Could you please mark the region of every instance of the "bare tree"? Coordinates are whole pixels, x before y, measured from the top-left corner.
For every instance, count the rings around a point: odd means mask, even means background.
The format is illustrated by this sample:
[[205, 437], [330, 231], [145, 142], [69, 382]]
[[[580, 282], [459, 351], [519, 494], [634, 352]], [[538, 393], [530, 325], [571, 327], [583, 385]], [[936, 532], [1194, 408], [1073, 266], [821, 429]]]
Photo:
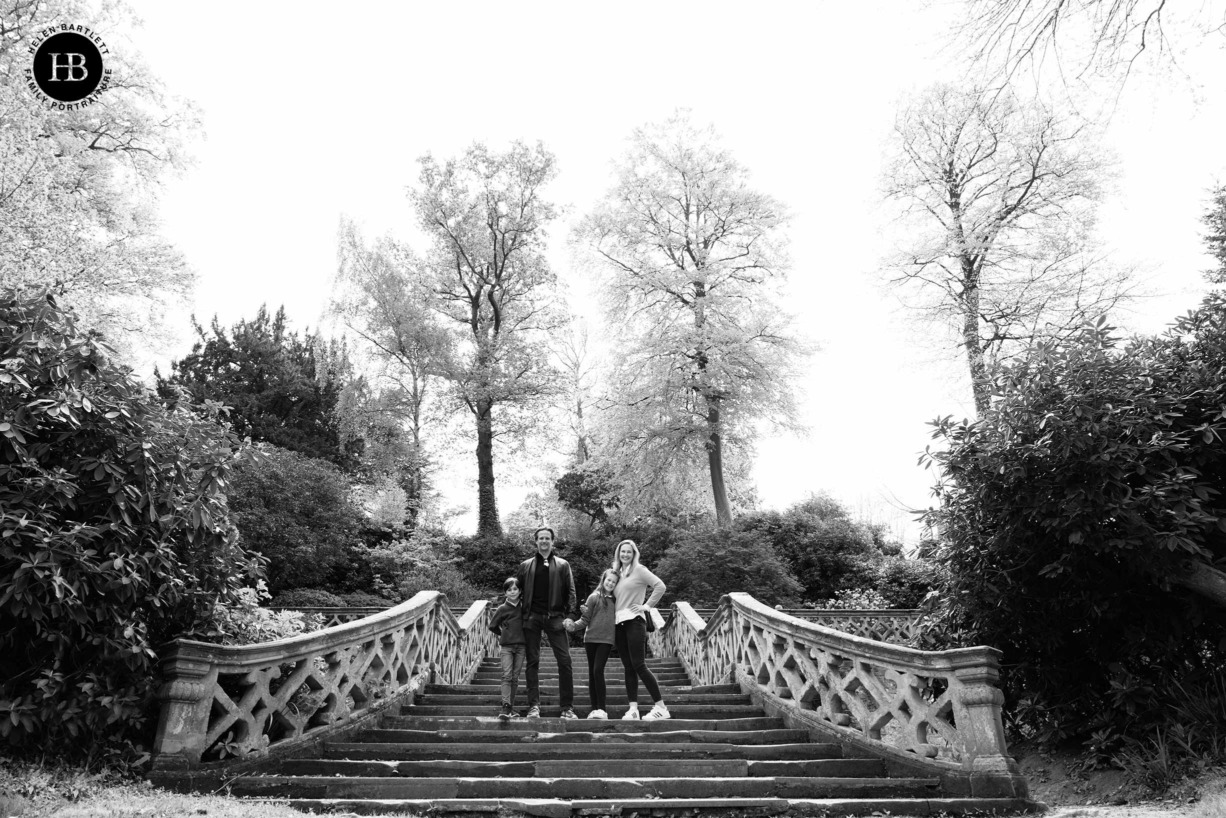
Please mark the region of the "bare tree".
[[1205, 1], [1190, 8], [1163, 0], [968, 0], [966, 19], [958, 37], [973, 44], [973, 58], [979, 66], [993, 66], [1007, 78], [1026, 63], [1040, 63], [1048, 54], [1059, 59], [1071, 50], [1075, 55], [1072, 61], [1077, 75], [1096, 70], [1126, 78], [1137, 60], [1147, 53], [1171, 54], [1168, 26], [1172, 13], [1180, 15], [1174, 26], [1182, 36], [1226, 33], [1226, 3]]
[[478, 535], [498, 535], [502, 532], [495, 495], [494, 438], [519, 436], [541, 416], [543, 398], [551, 397], [556, 388], [548, 358], [548, 338], [558, 323], [554, 292], [555, 278], [544, 257], [546, 226], [556, 215], [554, 207], [542, 198], [542, 189], [555, 175], [554, 157], [539, 144], [533, 147], [517, 142], [506, 152], [496, 153], [476, 144], [461, 157], [441, 164], [428, 154], [421, 159], [420, 186], [409, 193], [421, 223], [433, 242], [428, 258], [435, 306], [455, 334], [456, 354], [444, 373], [476, 422], [478, 475]]
[[885, 181], [886, 195], [902, 205], [903, 220], [915, 229], [912, 240], [892, 265], [892, 282], [898, 285], [905, 302], [923, 317], [954, 330], [965, 353], [977, 411], [980, 415], [989, 407], [991, 371], [997, 361], [1043, 336], [1063, 334], [1105, 313], [1127, 296], [1127, 272], [1111, 268], [1092, 248], [1089, 236], [1108, 163], [1087, 143], [1083, 129], [1040, 104], [1021, 101], [1011, 93], [940, 85], [929, 90], [897, 118], [894, 154]]
[[388, 238], [367, 242], [352, 221], [343, 220], [339, 230], [338, 265], [331, 310], [357, 338], [373, 366], [369, 376], [354, 380], [346, 398], [348, 415], [360, 424], [359, 434], [367, 440], [367, 458], [375, 472], [394, 473], [406, 499], [405, 524], [415, 527], [428, 494], [432, 461], [425, 444], [428, 404], [452, 354], [450, 339], [439, 325], [438, 317], [431, 309], [431, 282], [425, 265], [409, 249]]
[[712, 130], [695, 128], [683, 113], [662, 124], [639, 128], [618, 167], [616, 184], [577, 230], [577, 236], [608, 273], [607, 289], [616, 364], [611, 380], [610, 398], [621, 417], [619, 445], [658, 454], [657, 462], [667, 461], [672, 453], [699, 451], [705, 453], [718, 524], [728, 525], [732, 518], [724, 469], [724, 447], [752, 439], [754, 420], [765, 418], [784, 425], [795, 423], [793, 375], [805, 348], [794, 336], [788, 315], [779, 306], [775, 290], [788, 269], [782, 234], [786, 219], [783, 207], [775, 199], [749, 188], [745, 169], [719, 144]]
[[589, 342], [589, 331], [587, 323], [580, 318], [572, 318], [565, 330], [557, 335], [554, 351], [558, 362], [557, 368], [560, 373], [568, 427], [574, 442], [574, 465], [581, 468], [592, 455], [591, 433], [588, 427], [596, 402], [595, 390], [600, 361]]

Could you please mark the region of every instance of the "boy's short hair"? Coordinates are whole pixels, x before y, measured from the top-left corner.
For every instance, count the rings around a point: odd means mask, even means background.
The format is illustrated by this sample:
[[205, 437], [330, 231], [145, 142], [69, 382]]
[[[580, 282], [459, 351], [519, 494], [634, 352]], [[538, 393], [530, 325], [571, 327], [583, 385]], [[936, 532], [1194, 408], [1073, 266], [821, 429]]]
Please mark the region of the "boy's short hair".
[[514, 577], [508, 577], [504, 582], [504, 594], [508, 593], [512, 587], [518, 588], [519, 584], [518, 580]]

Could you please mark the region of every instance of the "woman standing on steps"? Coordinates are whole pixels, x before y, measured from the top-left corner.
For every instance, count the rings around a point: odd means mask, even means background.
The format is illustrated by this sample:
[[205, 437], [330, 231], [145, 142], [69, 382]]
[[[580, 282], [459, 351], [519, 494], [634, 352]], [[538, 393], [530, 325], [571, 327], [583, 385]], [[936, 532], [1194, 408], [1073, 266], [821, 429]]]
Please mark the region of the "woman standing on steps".
[[625, 670], [625, 684], [630, 707], [623, 719], [639, 719], [637, 699], [638, 681], [642, 681], [652, 698], [654, 707], [643, 719], [670, 719], [670, 714], [663, 700], [658, 683], [646, 663], [646, 618], [665, 593], [666, 586], [657, 576], [640, 563], [640, 553], [636, 544], [629, 539], [619, 542], [616, 548], [612, 567], [621, 577], [615, 589], [615, 644]]

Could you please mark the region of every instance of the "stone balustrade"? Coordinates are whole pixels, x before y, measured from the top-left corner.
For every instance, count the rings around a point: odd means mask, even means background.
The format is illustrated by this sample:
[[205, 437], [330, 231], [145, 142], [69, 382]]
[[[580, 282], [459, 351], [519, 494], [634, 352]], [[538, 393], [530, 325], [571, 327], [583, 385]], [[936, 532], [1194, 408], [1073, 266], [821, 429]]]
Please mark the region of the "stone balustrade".
[[402, 699], [428, 682], [461, 683], [469, 678], [482, 657], [497, 653], [497, 637], [487, 629], [492, 610], [484, 599], [476, 602], [457, 620], [439, 591], [422, 591], [408, 601], [365, 618], [275, 642], [244, 646], [223, 646], [177, 639], [162, 657], [164, 683], [159, 693], [162, 705], [154, 752], [155, 770], [188, 769], [220, 760], [266, 755], [347, 726]]
[[[779, 608], [782, 612], [800, 619], [815, 622], [830, 628], [877, 641], [914, 646], [919, 635], [920, 609], [855, 609]], [[714, 612], [713, 608], [696, 608], [695, 612], [706, 621]]]
[[1000, 651], [989, 647], [974, 647], [932, 652], [868, 639], [777, 611], [740, 592], [725, 596], [706, 622], [686, 603], [676, 603], [667, 625], [650, 636], [655, 655], [678, 655], [697, 686], [734, 680], [786, 715], [874, 751], [958, 771], [974, 789], [973, 779], [991, 779], [994, 787], [1018, 777], [1015, 763], [1008, 758], [1001, 718], [1002, 693], [997, 687]]

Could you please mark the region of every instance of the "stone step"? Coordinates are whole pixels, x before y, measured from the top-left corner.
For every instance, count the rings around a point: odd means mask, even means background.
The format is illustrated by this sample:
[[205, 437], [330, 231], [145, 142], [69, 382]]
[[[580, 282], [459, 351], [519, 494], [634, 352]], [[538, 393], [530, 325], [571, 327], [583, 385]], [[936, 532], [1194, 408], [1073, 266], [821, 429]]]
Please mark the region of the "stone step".
[[[762, 714], [761, 708], [751, 704], [669, 704], [668, 708], [673, 718], [695, 718], [748, 717]], [[415, 704], [401, 708], [404, 714], [444, 716], [479, 716], [492, 715], [490, 705], [472, 704]], [[606, 710], [611, 720], [621, 718], [628, 708], [624, 705], [610, 705]], [[542, 707], [542, 715], [549, 717], [560, 716], [561, 709], [558, 705], [545, 703]], [[644, 715], [650, 708], [650, 703], [640, 702], [639, 712]], [[525, 702], [517, 705], [522, 712], [527, 706]], [[582, 706], [582, 702], [575, 701]]]
[[[412, 743], [328, 742], [322, 747], [322, 759], [383, 760], [525, 760], [543, 758], [590, 759], [613, 759], [617, 758], [652, 759], [738, 758], [757, 761], [788, 760], [844, 760], [840, 745], [829, 743], [732, 744], [708, 742], [615, 742], [605, 741], [578, 743], [538, 742], [530, 735], [513, 742], [486, 742]], [[854, 758], [858, 762], [870, 761], [878, 766], [874, 774], [881, 774], [880, 761]]]
[[[502, 700], [499, 692], [485, 693], [463, 693], [459, 694], [429, 693], [417, 696], [412, 707], [450, 705], [498, 706]], [[669, 709], [682, 705], [748, 705], [752, 702], [746, 694], [692, 693], [670, 691], [664, 699]], [[625, 689], [618, 691], [610, 690], [606, 692], [606, 702], [611, 705], [621, 706], [624, 713], [628, 700]], [[559, 693], [546, 689], [540, 691], [540, 703], [542, 707], [559, 704]], [[638, 700], [641, 706], [651, 707], [651, 699], [640, 689]], [[575, 703], [590, 697], [585, 689], [581, 695], [579, 689], [575, 687], [573, 696]], [[522, 697], [517, 694], [517, 700], [526, 702], [526, 691]]]
[[341, 798], [403, 799], [500, 798], [609, 799], [760, 797], [793, 798], [922, 798], [939, 795], [939, 778], [823, 778], [803, 776], [733, 777], [643, 777], [627, 778], [605, 777], [506, 777], [502, 778], [456, 777], [426, 778], [256, 775], [234, 778], [228, 786], [233, 795], [272, 798], [336, 799]]
[[270, 773], [286, 776], [380, 777], [399, 776], [413, 778], [475, 777], [532, 778], [615, 778], [652, 777], [656, 778], [751, 777], [881, 778], [885, 774], [882, 762], [859, 759], [804, 759], [760, 760], [740, 758], [670, 758], [665, 765], [657, 758], [515, 758], [515, 748], [511, 748], [508, 759], [425, 759], [403, 760], [307, 759], [283, 760], [270, 769]]
[[[499, 694], [501, 690], [500, 680], [459, 685], [431, 684], [424, 686], [423, 695], [442, 694]], [[738, 685], [706, 685], [702, 686], [676, 685], [670, 687], [670, 695], [683, 694], [743, 694]], [[620, 690], [625, 693], [621, 678], [606, 681], [606, 687], [609, 692]], [[574, 688], [576, 692], [581, 690], [587, 693], [589, 685], [575, 680]], [[525, 681], [521, 678], [519, 685], [520, 690], [526, 690]], [[639, 688], [644, 688], [640, 681]]]
[[[770, 745], [800, 743], [808, 740], [807, 731], [790, 728], [741, 731], [688, 729], [676, 730], [661, 729], [638, 732], [612, 730], [581, 732], [579, 728], [569, 732], [545, 733], [527, 733], [515, 730], [504, 730], [493, 727], [487, 730], [474, 729], [450, 731], [446, 730], [379, 729], [361, 731], [356, 737], [356, 742], [386, 744], [427, 743], [442, 744], [451, 742], [518, 743], [529, 741], [539, 744], [556, 743], [561, 744], [712, 743], [742, 745]], [[603, 722], [583, 721], [584, 726]]]
[[419, 814], [441, 815], [540, 816], [547, 818], [568, 818], [584, 816], [658, 816], [701, 815], [705, 818], [740, 818], [747, 815], [760, 816], [786, 815], [837, 818], [881, 815], [920, 816], [1004, 815], [1038, 810], [1033, 802], [1014, 798], [872, 798], [860, 799], [830, 798], [826, 799], [740, 798], [721, 798], [584, 799], [468, 798], [442, 799], [394, 799], [364, 800], [295, 798], [283, 803], [305, 813], [340, 813], [360, 815]]
[[[658, 672], [653, 674], [659, 684], [666, 685], [691, 686], [688, 675], [681, 673]], [[473, 680], [473, 684], [482, 685], [501, 684], [501, 672], [478, 674]], [[620, 669], [616, 672], [606, 672], [606, 685], [616, 684], [620, 685], [624, 680], [624, 674]], [[559, 678], [558, 673], [546, 674], [538, 674], [538, 680], [544, 684], [556, 685]], [[587, 679], [586, 667], [582, 669], [576, 668], [572, 677], [575, 684], [586, 683]], [[526, 682], [526, 673], [520, 673], [520, 685], [524, 686]]]
[[559, 718], [526, 719], [518, 718], [503, 722], [490, 712], [479, 716], [458, 716], [454, 717], [409, 715], [385, 716], [381, 722], [381, 727], [389, 729], [408, 729], [420, 731], [440, 730], [461, 733], [470, 730], [491, 730], [503, 732], [551, 733], [574, 732], [669, 732], [689, 730], [729, 731], [783, 730], [786, 726], [781, 718], [759, 715], [743, 718], [693, 719], [674, 718], [667, 720], [563, 720]]

